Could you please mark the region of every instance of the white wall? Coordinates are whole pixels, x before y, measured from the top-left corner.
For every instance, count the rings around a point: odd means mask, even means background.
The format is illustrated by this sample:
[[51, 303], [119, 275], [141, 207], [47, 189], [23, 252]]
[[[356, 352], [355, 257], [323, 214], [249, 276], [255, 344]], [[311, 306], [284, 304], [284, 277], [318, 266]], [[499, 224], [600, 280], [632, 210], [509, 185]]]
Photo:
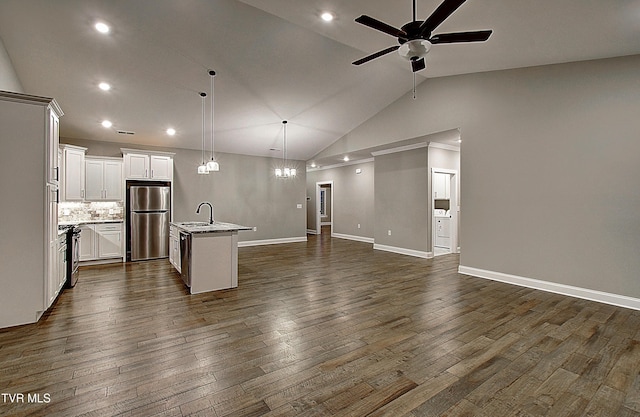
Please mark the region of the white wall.
[[[416, 101], [408, 94], [319, 154], [323, 157], [461, 127], [463, 142], [461, 146], [461, 189], [464, 211], [461, 221], [461, 265], [470, 268], [640, 298], [640, 256], [640, 193], [635, 183], [640, 176], [640, 141], [637, 136], [640, 131], [640, 55], [620, 58], [430, 79], [420, 85]], [[502, 208], [499, 216], [493, 210], [497, 203]]]

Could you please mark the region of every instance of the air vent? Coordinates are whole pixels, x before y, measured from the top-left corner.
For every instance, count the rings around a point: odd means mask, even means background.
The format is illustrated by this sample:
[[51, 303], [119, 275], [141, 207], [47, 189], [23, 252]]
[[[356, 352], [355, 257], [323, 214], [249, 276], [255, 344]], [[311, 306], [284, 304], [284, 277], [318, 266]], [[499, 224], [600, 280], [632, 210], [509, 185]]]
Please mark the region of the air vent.
[[135, 132], [129, 131], [118, 130], [117, 132], [118, 134], [127, 135], [135, 135]]
[[270, 148], [270, 151], [280, 151], [280, 149], [276, 148]]

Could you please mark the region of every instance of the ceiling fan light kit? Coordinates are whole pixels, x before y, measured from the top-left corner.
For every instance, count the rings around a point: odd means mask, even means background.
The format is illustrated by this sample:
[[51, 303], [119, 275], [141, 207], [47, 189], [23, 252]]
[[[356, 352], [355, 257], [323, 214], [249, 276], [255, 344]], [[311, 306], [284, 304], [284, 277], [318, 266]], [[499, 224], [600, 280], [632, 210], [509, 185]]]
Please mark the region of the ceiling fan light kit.
[[426, 68], [425, 57], [433, 44], [480, 42], [486, 41], [491, 36], [491, 30], [437, 34], [432, 36], [432, 32], [461, 6], [467, 0], [444, 0], [432, 14], [424, 21], [416, 20], [416, 0], [413, 1], [413, 20], [399, 29], [369, 16], [363, 15], [355, 19], [356, 22], [397, 38], [399, 46], [393, 46], [367, 56], [353, 62], [353, 65], [360, 65], [387, 54], [396, 50], [405, 59], [411, 62], [413, 73]]

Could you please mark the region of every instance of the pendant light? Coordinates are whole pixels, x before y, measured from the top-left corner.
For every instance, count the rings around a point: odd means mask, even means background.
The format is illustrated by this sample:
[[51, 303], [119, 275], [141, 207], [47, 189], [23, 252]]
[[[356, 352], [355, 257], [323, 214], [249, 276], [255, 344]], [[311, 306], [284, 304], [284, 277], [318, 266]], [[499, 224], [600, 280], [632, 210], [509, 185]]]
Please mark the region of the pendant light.
[[210, 70], [209, 74], [211, 77], [211, 160], [206, 164], [206, 168], [208, 172], [215, 172], [220, 170], [219, 163], [215, 160], [214, 153], [214, 98], [214, 78], [216, 74], [214, 70]]
[[287, 121], [285, 120], [282, 122], [283, 126], [283, 155], [282, 168], [275, 168], [275, 176], [278, 178], [290, 178], [296, 176], [296, 168], [291, 168], [287, 166], [287, 138], [286, 133]]
[[202, 102], [202, 165], [198, 166], [197, 173], [200, 174], [208, 174], [207, 166], [205, 162], [205, 105], [205, 100], [207, 93], [201, 92], [200, 94]]

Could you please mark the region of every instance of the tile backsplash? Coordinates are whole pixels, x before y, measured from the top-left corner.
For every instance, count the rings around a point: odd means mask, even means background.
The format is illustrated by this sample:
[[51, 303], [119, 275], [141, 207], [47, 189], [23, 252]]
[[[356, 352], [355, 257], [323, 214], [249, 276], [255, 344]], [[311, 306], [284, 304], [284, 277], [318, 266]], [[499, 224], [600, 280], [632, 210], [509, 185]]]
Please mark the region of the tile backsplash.
[[124, 220], [124, 207], [123, 202], [61, 202], [58, 206], [58, 222], [90, 221], [115, 220]]

